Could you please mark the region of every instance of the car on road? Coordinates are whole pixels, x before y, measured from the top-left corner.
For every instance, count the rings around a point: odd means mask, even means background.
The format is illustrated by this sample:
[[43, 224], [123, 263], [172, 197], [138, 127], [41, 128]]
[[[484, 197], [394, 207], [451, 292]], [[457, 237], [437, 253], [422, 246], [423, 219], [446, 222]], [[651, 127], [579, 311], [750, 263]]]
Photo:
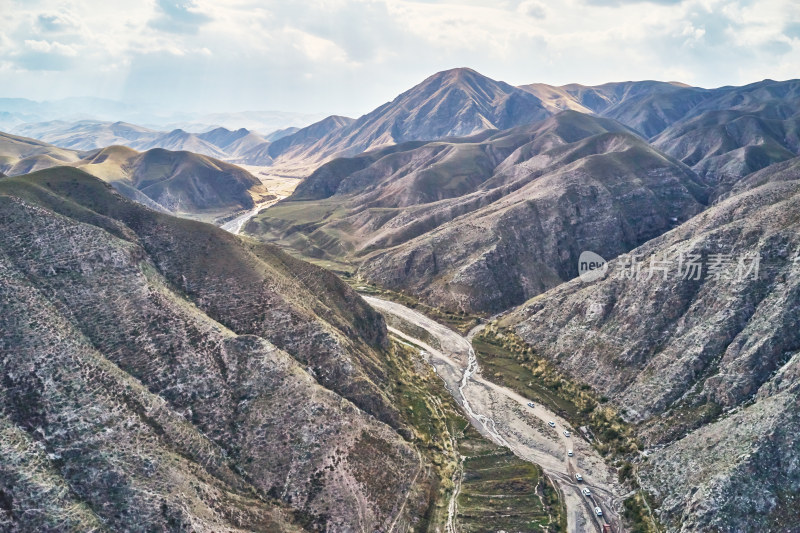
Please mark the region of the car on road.
[[556, 427], [556, 426], [555, 422], [551, 421], [550, 421], [547, 423], [551, 426], [549, 427]]
[[535, 406], [536, 405], [532, 402], [528, 402], [527, 405], [529, 407], [534, 408]]
[[588, 497], [589, 496], [591, 495], [590, 489], [586, 488], [585, 487], [582, 491], [583, 495]]
[[565, 437], [569, 438], [570, 436], [570, 432], [565, 430], [563, 433]]
[[575, 475], [576, 480], [579, 482], [583, 481], [583, 478], [581, 474], [577, 473]]
[[599, 517], [601, 517], [603, 516], [603, 512], [602, 512], [601, 508], [597, 507], [595, 507], [594, 512], [595, 510], [595, 514]]
[[568, 457], [573, 457], [574, 453], [573, 455], [573, 450], [569, 449], [571, 450], [568, 450], [568, 454], [567, 452]]

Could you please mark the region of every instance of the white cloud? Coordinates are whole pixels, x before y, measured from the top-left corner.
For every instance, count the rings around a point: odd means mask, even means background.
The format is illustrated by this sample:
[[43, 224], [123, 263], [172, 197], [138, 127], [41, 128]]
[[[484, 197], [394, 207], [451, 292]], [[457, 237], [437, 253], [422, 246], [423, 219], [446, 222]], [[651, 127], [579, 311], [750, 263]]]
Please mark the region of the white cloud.
[[800, 4], [792, 0], [565, 0], [557, 4], [536, 0], [310, 0], [302, 3], [279, 0], [161, 0], [132, 4], [124, 0], [39, 0], [35, 3], [19, 0], [3, 11], [6, 18], [0, 37], [4, 96], [27, 96], [41, 99], [83, 94], [159, 102], [171, 107], [234, 108], [276, 108], [358, 114], [380, 104], [438, 70], [464, 65], [510, 83], [597, 83], [625, 79], [668, 79], [706, 86], [747, 83], [764, 78], [798, 77], [800, 58]]
[[78, 53], [73, 47], [57, 42], [51, 42], [43, 40], [24, 40], [24, 46], [28, 49], [40, 53], [60, 55], [66, 57], [74, 57], [78, 55]]
[[282, 33], [285, 38], [291, 43], [294, 48], [300, 51], [309, 59], [314, 62], [320, 62], [324, 61], [345, 64], [349, 62], [346, 52], [334, 42], [294, 28], [285, 28]]

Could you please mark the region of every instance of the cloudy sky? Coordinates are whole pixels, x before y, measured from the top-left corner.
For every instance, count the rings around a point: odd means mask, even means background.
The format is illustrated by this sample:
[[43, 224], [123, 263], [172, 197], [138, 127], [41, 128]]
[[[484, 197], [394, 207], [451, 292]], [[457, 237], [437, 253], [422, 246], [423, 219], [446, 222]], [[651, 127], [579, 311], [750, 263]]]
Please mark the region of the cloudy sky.
[[301, 1], [195, 0], [161, 0], [137, 2], [126, 0], [0, 0], [4, 22], [0, 30], [0, 97], [24, 97], [40, 100], [76, 96], [96, 96], [190, 111], [228, 111], [259, 109], [335, 113], [357, 116], [390, 99], [436, 71], [467, 65], [490, 77], [513, 83], [589, 84], [634, 79], [678, 80], [705, 88], [768, 79], [800, 78], [800, 3], [795, 0], [517, 0], [305, 0]]

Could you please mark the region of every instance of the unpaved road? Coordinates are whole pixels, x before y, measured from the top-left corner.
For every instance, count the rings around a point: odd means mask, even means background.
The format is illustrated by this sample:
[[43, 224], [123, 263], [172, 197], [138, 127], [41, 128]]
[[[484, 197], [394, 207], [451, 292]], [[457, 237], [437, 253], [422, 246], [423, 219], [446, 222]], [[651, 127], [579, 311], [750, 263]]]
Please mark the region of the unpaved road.
[[[483, 435], [510, 449], [521, 458], [540, 465], [563, 494], [567, 509], [568, 531], [578, 533], [601, 531], [604, 524], [610, 524], [614, 532], [622, 531], [618, 510], [621, 493], [614, 474], [591, 445], [577, 435], [567, 422], [537, 403], [533, 409], [526, 404], [530, 401], [511, 390], [483, 379], [470, 339], [482, 326], [475, 328], [466, 338], [420, 313], [396, 303], [369, 296], [363, 296], [368, 303], [383, 313], [389, 313], [426, 330], [438, 340], [441, 350], [394, 328], [389, 328], [392, 333], [426, 350], [426, 358], [443, 380], [452, 395], [465, 411], [471, 422]], [[603, 517], [596, 517], [594, 507], [602, 508]], [[580, 492], [585, 488], [590, 489], [591, 495], [587, 497]], [[576, 482], [575, 473], [583, 475], [583, 482]], [[568, 450], [573, 450], [574, 457], [568, 457]], [[555, 422], [555, 428], [548, 426], [550, 421]]]

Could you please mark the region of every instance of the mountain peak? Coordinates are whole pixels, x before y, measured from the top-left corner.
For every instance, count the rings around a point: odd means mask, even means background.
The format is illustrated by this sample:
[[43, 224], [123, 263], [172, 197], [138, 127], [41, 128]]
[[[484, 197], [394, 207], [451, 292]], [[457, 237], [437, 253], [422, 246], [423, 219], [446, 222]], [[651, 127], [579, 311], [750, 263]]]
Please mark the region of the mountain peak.
[[502, 83], [494, 80], [468, 67], [460, 67], [438, 72], [432, 75], [415, 87], [421, 87], [434, 84], [443, 87], [464, 84], [472, 84], [477, 83], [481, 85], [488, 83], [495, 84]]

